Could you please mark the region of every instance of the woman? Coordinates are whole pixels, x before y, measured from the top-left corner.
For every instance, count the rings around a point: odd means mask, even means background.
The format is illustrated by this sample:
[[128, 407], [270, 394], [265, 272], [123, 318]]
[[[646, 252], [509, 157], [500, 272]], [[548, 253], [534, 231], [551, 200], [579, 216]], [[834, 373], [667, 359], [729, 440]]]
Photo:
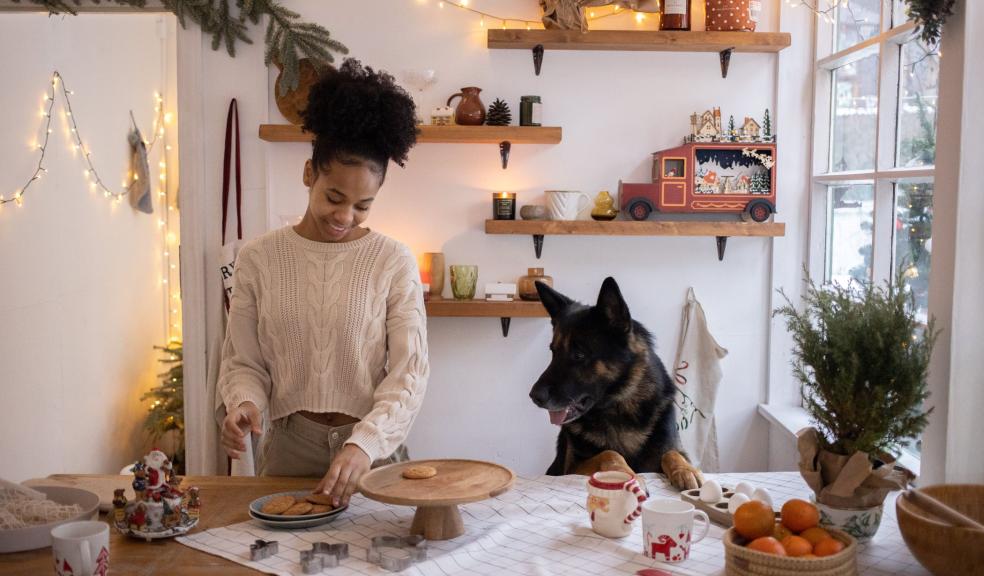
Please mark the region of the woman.
[[228, 413], [222, 424], [222, 444], [230, 457], [237, 458], [245, 449], [245, 433], [261, 433], [261, 414], [267, 410], [271, 425], [262, 438], [257, 461], [259, 475], [323, 476], [315, 491], [330, 494], [334, 506], [346, 505], [361, 476], [373, 465], [408, 459], [403, 443], [422, 402], [429, 373], [423, 300], [416, 260], [404, 245], [362, 226], [375, 202], [390, 160], [402, 166], [416, 138], [414, 101], [387, 75], [348, 59], [336, 73], [325, 75], [311, 90], [303, 128], [314, 135], [313, 155], [304, 165], [303, 182], [309, 189], [309, 204], [301, 223], [270, 232], [244, 245], [239, 254], [218, 386]]

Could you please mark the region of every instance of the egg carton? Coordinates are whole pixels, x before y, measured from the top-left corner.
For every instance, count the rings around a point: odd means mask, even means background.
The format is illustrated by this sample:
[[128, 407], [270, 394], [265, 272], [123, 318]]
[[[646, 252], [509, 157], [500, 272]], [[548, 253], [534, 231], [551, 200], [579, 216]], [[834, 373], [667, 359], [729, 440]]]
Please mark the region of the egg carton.
[[[727, 528], [733, 527], [733, 519], [732, 514], [729, 510], [729, 506], [733, 497], [738, 493], [734, 487], [729, 487], [721, 486], [721, 496], [715, 500], [709, 501], [705, 501], [700, 498], [702, 489], [694, 489], [681, 492], [681, 499], [692, 504], [698, 509], [704, 511], [712, 522]], [[771, 500], [771, 496], [768, 496], [767, 504], [772, 507]], [[774, 512], [777, 522], [780, 516], [778, 512]]]

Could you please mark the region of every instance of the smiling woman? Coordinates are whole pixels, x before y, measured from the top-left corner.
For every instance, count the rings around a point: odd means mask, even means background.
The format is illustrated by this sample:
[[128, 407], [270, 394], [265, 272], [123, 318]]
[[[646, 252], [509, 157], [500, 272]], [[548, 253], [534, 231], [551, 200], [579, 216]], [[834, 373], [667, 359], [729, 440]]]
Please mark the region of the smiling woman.
[[[382, 186], [389, 160], [402, 165], [416, 138], [414, 103], [390, 76], [348, 59], [339, 69], [324, 76], [312, 87], [305, 113], [305, 130], [314, 133], [313, 154], [304, 164], [303, 181], [308, 190], [308, 206], [300, 224], [273, 231], [245, 245], [239, 254], [218, 387], [228, 413], [223, 423], [223, 447], [235, 459], [245, 450], [245, 432], [263, 433], [257, 466], [259, 474], [278, 476], [324, 476], [315, 490], [330, 494], [334, 505], [345, 505], [369, 466], [407, 459], [403, 443], [422, 401], [429, 372], [422, 291], [415, 259], [404, 245], [362, 226]], [[264, 433], [260, 427], [264, 410], [273, 425]]]

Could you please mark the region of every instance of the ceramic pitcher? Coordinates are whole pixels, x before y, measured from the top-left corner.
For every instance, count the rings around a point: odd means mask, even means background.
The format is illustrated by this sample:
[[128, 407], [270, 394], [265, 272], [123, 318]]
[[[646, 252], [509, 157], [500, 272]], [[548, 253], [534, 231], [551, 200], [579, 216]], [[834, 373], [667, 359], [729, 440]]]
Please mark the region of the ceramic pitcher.
[[592, 529], [598, 534], [611, 538], [620, 538], [631, 534], [633, 522], [641, 515], [641, 505], [646, 499], [646, 494], [632, 475], [617, 471], [606, 471], [593, 474], [588, 481], [587, 509], [590, 517]]
[[578, 215], [585, 207], [591, 203], [590, 197], [585, 193], [577, 191], [549, 190], [545, 192], [547, 199], [547, 209], [551, 220], [576, 220]]
[[447, 106], [451, 105], [452, 100], [458, 97], [461, 98], [455, 109], [455, 122], [460, 125], [482, 125], [486, 117], [486, 112], [485, 107], [479, 96], [481, 89], [477, 87], [463, 87], [460, 92], [455, 94], [448, 98], [447, 102]]

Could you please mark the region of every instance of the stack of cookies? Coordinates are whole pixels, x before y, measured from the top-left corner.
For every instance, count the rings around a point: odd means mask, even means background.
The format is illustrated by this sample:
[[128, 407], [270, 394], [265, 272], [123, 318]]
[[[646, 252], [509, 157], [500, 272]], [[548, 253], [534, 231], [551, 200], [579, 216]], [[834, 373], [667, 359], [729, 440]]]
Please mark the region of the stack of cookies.
[[328, 494], [320, 493], [316, 494], [308, 494], [302, 498], [289, 495], [279, 495], [268, 500], [260, 509], [261, 513], [277, 516], [301, 516], [323, 514], [330, 512], [333, 508], [330, 503], [331, 499]]

